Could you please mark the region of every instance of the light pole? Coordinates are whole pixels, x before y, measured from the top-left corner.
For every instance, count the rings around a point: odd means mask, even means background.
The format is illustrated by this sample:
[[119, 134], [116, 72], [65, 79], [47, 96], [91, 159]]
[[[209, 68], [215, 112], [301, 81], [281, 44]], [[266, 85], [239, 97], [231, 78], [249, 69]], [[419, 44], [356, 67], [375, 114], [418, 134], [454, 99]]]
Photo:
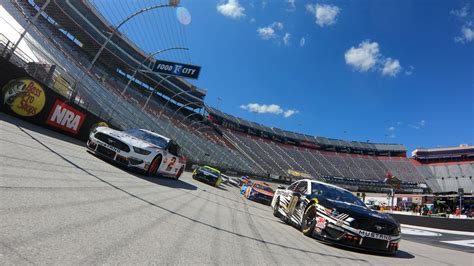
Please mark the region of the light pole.
[[[201, 104], [201, 102], [190, 102], [181, 106], [176, 110], [173, 112], [172, 116], [174, 117], [177, 112], [183, 108], [193, 104]], [[169, 125], [169, 123], [165, 129], [166, 130], [168, 129]]]
[[[122, 91], [120, 95], [123, 96], [133, 80], [134, 80], [136, 75], [140, 69], [145, 63], [147, 61], [154, 56], [166, 51], [175, 50], [189, 50], [188, 48], [178, 47], [171, 47], [173, 48], [162, 49], [155, 52], [147, 56], [135, 69], [133, 73], [131, 79], [130, 77], [126, 85]], [[111, 108], [112, 110], [111, 117], [115, 112], [115, 108], [117, 104], [119, 99], [118, 99]], [[163, 82], [163, 80], [167, 79], [168, 77], [167, 78], [160, 80], [160, 81], [157, 86]], [[141, 109], [143, 110], [146, 104], [145, 104], [143, 108]], [[149, 99], [150, 97], [151, 99], [151, 93], [150, 95]]]
[[155, 5], [150, 7], [144, 8], [132, 14], [123, 20], [109, 32], [109, 35], [100, 48], [87, 68], [85, 72], [82, 72], [81, 78], [75, 80], [72, 86], [72, 91], [71, 98], [74, 100], [77, 93], [77, 86], [78, 80], [82, 80], [87, 73], [89, 73], [92, 68], [100, 55], [107, 45], [111, 40], [114, 35], [119, 29], [119, 28], [133, 18], [145, 12], [156, 9], [160, 8], [169, 7], [177, 7], [179, 4], [179, 0], [170, 0], [168, 4]]
[[13, 55], [19, 44], [23, 39], [31, 26], [31, 25], [35, 23], [38, 18], [41, 14], [46, 8], [50, 3], [51, 0], [46, 0], [46, 1], [41, 8], [33, 18], [28, 24], [25, 28], [20, 37], [13, 47], [11, 52], [8, 56], [8, 59]]
[[168, 98], [167, 102], [163, 106], [159, 115], [158, 118], [161, 118], [161, 116], [169, 102], [171, 101], [169, 100], [175, 99], [173, 98], [184, 93], [187, 93], [187, 91], [182, 91], [178, 93], [175, 93], [172, 97]]
[[142, 61], [135, 69], [132, 75], [132, 76], [127, 83], [125, 87], [121, 93], [123, 96], [130, 85], [135, 76], [139, 70], [143, 65], [147, 61], [151, 58], [163, 52], [169, 51], [172, 50], [189, 50], [189, 48], [179, 47], [171, 47], [173, 48], [162, 49], [155, 52], [151, 54]]
[[143, 107], [142, 106], [142, 111], [145, 110], [145, 109], [149, 102], [156, 89], [163, 81], [168, 79], [168, 78], [172, 76], [166, 76], [164, 79], [160, 80], [160, 81], [153, 89], [147, 99]]

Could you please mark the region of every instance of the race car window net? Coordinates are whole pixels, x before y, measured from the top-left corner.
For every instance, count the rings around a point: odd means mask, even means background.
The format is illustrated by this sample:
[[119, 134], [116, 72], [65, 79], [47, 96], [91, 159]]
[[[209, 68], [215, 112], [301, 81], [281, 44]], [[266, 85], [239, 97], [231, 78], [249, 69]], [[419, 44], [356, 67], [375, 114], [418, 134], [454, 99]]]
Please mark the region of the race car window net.
[[365, 205], [359, 198], [355, 196], [350, 192], [340, 189], [313, 182], [312, 185], [312, 191], [311, 191], [314, 196], [324, 198], [330, 200], [349, 203], [356, 205], [365, 207]]
[[300, 193], [302, 194], [306, 193], [307, 189], [307, 182], [303, 181], [301, 182], [296, 186], [295, 191]]

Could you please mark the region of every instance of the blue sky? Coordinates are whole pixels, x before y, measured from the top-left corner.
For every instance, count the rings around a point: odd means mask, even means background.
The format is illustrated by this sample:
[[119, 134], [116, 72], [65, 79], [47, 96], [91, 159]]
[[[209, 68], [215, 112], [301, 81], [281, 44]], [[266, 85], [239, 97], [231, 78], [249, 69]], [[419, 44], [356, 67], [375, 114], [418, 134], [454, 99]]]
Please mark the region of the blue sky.
[[[190, 25], [172, 28], [184, 34], [161, 45], [184, 44], [190, 48], [189, 53], [175, 55], [174, 60], [185, 60], [202, 66], [200, 79], [193, 83], [208, 90], [207, 103], [231, 114], [267, 125], [314, 135], [352, 140], [405, 144], [410, 151], [417, 147], [455, 146], [464, 143], [474, 144], [474, 39], [474, 3], [470, 1], [387, 1], [269, 1], [244, 1], [182, 0], [181, 5], [189, 9], [193, 19]], [[144, 48], [157, 42], [141, 41], [136, 37], [137, 44]], [[127, 33], [134, 37], [131, 25]]]

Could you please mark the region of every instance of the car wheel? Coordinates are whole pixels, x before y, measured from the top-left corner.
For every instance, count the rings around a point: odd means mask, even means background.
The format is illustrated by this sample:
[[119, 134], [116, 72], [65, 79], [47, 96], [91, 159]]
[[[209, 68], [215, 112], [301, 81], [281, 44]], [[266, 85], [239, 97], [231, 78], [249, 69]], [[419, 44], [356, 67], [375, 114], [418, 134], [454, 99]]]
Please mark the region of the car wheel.
[[279, 211], [280, 206], [279, 203], [279, 198], [278, 198], [275, 203], [275, 204], [273, 208], [273, 215], [278, 218], [281, 218], [282, 215], [281, 214]]
[[178, 180], [184, 171], [184, 166], [180, 168], [177, 174], [176, 179]]
[[156, 175], [158, 171], [160, 164], [161, 166], [162, 157], [160, 154], [153, 159], [151, 164], [147, 172], [148, 177], [149, 176]]
[[307, 236], [311, 236], [315, 228], [317, 215], [316, 208], [315, 204], [311, 204], [311, 205], [307, 207], [304, 213], [301, 223], [300, 227], [303, 234]]

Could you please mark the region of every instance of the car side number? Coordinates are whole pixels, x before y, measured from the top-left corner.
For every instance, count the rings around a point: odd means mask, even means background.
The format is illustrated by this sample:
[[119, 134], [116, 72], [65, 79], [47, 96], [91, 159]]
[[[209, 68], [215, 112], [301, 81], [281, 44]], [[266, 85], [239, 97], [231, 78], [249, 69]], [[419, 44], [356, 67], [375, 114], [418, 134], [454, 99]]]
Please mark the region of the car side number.
[[294, 195], [293, 195], [290, 200], [289, 204], [288, 205], [287, 212], [290, 216], [293, 213], [296, 206], [299, 200], [299, 197]]

